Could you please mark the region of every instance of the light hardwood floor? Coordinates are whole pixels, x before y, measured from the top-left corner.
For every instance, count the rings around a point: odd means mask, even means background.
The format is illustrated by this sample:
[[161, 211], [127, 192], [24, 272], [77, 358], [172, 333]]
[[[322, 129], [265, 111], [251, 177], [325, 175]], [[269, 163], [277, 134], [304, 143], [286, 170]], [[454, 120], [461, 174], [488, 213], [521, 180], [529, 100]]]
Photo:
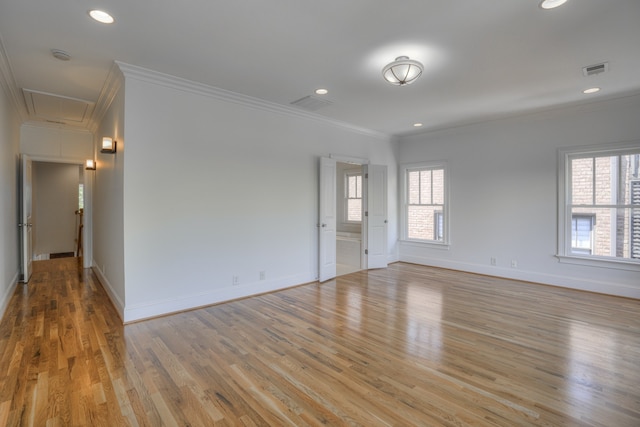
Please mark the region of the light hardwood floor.
[[640, 301], [593, 294], [401, 263], [382, 270], [357, 272], [323, 284], [314, 284], [124, 326], [96, 279], [89, 271], [78, 271], [74, 258], [37, 262], [29, 286], [19, 285], [0, 326], [0, 426], [161, 426], [318, 426], [322, 425], [401, 426], [640, 426]]

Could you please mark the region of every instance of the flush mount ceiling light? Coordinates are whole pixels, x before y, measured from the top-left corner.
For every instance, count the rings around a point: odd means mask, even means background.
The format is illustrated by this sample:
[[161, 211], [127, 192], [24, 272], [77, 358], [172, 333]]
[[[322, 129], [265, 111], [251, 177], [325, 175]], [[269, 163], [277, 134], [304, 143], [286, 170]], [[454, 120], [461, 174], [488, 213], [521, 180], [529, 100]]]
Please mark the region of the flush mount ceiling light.
[[90, 17], [97, 21], [101, 23], [107, 24], [111, 24], [114, 22], [114, 18], [108, 13], [104, 11], [95, 9], [90, 11], [89, 12]]
[[413, 83], [423, 73], [423, 65], [418, 61], [409, 59], [407, 56], [398, 56], [396, 60], [386, 65], [382, 71], [383, 76], [386, 81], [394, 85], [403, 86]]
[[544, 0], [540, 3], [540, 7], [543, 9], [552, 9], [560, 6], [564, 4], [568, 0]]

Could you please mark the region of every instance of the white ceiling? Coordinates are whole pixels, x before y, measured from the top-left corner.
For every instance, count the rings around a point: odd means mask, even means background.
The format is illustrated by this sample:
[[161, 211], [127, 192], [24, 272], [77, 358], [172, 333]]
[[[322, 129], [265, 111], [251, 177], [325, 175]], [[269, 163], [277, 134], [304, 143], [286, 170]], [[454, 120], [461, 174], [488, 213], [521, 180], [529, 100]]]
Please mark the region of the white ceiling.
[[[375, 0], [230, 0], [95, 0], [87, 3], [76, 0], [0, 0], [0, 35], [17, 88], [22, 97], [26, 90], [96, 103], [114, 59], [286, 106], [321, 87], [330, 90], [323, 98], [331, 102], [314, 113], [363, 128], [394, 135], [417, 132], [412, 123], [423, 122], [420, 131], [482, 121], [498, 117], [640, 92], [640, 0], [571, 0], [555, 10], [542, 10], [538, 0], [460, 0], [454, 1], [408, 0], [389, 1]], [[380, 74], [384, 65], [402, 54], [422, 62], [426, 68], [421, 78], [411, 86], [399, 87], [386, 83]], [[99, 24], [88, 17], [88, 9], [95, 7], [108, 11], [117, 19], [114, 25]], [[608, 61], [609, 72], [585, 78], [581, 67]], [[61, 49], [71, 54], [71, 61], [61, 61], [52, 57], [50, 49]], [[603, 89], [598, 94], [584, 95], [581, 90], [596, 85]]]

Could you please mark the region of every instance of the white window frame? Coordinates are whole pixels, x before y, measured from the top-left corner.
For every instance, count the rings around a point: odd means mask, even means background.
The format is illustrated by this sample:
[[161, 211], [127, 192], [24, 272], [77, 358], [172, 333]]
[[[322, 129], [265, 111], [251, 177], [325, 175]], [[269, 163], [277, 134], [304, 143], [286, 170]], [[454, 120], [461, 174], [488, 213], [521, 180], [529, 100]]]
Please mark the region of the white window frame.
[[[576, 158], [588, 158], [598, 156], [614, 156], [637, 153], [640, 148], [640, 141], [607, 144], [558, 149], [558, 216], [557, 220], [558, 228], [558, 244], [556, 257], [563, 263], [582, 265], [640, 272], [640, 261], [631, 259], [577, 254], [572, 254], [571, 223], [572, 217], [570, 203], [571, 190], [570, 161]], [[624, 204], [619, 207], [629, 207]], [[613, 209], [619, 205], [612, 205]]]
[[[344, 202], [343, 223], [348, 224], [362, 224], [363, 208], [363, 192], [364, 178], [361, 170], [348, 170], [344, 172], [343, 183], [344, 181]], [[357, 221], [355, 220], [349, 220], [349, 181], [349, 177], [353, 176], [360, 176], [360, 193], [361, 197], [359, 198], [360, 202], [361, 210], [361, 219]]]
[[[400, 165], [401, 201], [401, 214], [400, 221], [401, 229], [400, 238], [402, 242], [420, 246], [428, 246], [434, 248], [448, 250], [451, 243], [450, 223], [449, 184], [449, 166], [447, 161], [434, 161], [432, 162], [425, 162], [404, 164]], [[444, 186], [442, 218], [443, 222], [443, 232], [444, 236], [442, 241], [431, 240], [413, 239], [408, 238], [408, 172], [428, 169], [434, 170], [437, 169], [443, 169]]]

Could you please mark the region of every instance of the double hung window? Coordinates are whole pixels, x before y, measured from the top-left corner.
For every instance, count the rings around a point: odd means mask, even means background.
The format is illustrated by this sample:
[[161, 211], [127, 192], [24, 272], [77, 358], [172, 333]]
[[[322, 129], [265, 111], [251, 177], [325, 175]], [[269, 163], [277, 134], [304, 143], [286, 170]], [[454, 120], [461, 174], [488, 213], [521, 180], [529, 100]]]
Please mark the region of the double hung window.
[[561, 151], [560, 198], [561, 205], [559, 223], [559, 252], [560, 256], [605, 260], [631, 263], [640, 262], [640, 144], [620, 146], [605, 146], [600, 149]]
[[446, 244], [448, 239], [447, 234], [447, 204], [446, 171], [444, 163], [407, 166], [403, 168], [404, 179], [403, 210], [403, 239], [413, 241]]
[[362, 218], [362, 174], [358, 172], [359, 173], [346, 173], [345, 178], [346, 213], [346, 222], [361, 222]]

